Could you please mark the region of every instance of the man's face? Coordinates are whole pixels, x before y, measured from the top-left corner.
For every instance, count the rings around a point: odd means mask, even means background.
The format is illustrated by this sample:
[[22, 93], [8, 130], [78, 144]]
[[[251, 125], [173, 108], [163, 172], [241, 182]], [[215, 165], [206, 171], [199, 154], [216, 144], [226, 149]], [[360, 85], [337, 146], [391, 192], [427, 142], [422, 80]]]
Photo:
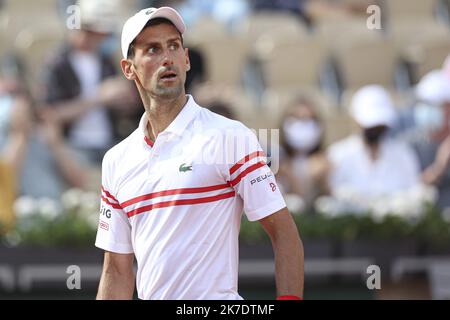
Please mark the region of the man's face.
[[184, 93], [184, 85], [186, 78], [186, 73], [190, 68], [188, 50], [183, 48], [181, 36], [176, 28], [172, 25], [167, 23], [157, 25], [145, 28], [137, 37], [134, 46], [135, 54], [132, 60], [132, 66], [137, 82], [146, 92], [155, 97], [166, 98], [176, 98]]

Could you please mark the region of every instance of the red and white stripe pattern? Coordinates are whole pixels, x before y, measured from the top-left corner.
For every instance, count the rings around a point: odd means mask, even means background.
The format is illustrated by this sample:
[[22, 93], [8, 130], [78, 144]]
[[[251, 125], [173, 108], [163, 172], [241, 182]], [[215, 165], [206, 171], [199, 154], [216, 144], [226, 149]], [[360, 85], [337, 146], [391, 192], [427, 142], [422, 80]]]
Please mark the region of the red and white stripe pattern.
[[266, 164], [266, 159], [265, 155], [263, 151], [256, 151], [249, 154], [243, 158], [230, 168], [230, 175], [231, 179], [229, 184], [233, 187], [239, 184], [244, 177], [253, 172], [265, 166]]
[[229, 184], [222, 184], [213, 186], [190, 188], [174, 189], [155, 192], [140, 196], [121, 203], [121, 207], [125, 210], [126, 214], [130, 218], [139, 214], [148, 212], [152, 210], [157, 209], [183, 205], [191, 205], [209, 203], [234, 197], [236, 192], [231, 188]]
[[129, 218], [156, 209], [185, 205], [192, 205], [209, 203], [235, 197], [236, 193], [233, 187], [237, 185], [249, 174], [266, 165], [265, 154], [261, 151], [257, 151], [247, 155], [230, 168], [230, 174], [231, 180], [227, 183], [219, 185], [200, 187], [175, 189], [159, 191], [143, 195], [133, 198], [121, 203], [102, 187], [102, 200], [107, 204], [114, 208], [124, 210]]
[[116, 209], [122, 209], [122, 207], [117, 199], [112, 195], [102, 186], [101, 189], [101, 198], [103, 202], [107, 204]]

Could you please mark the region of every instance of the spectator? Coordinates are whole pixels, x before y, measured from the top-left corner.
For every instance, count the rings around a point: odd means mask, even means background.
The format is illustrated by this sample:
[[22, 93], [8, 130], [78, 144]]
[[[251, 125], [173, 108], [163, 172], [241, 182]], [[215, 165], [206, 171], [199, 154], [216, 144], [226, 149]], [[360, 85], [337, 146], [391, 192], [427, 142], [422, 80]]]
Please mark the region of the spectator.
[[80, 151], [89, 162], [96, 164], [100, 163], [105, 151], [113, 145], [120, 137], [120, 120], [127, 116], [136, 118], [139, 106], [135, 89], [121, 78], [117, 77], [116, 68], [111, 57], [103, 54], [100, 49], [103, 40], [115, 30], [117, 8], [114, 2], [98, 0], [92, 1], [79, 1], [81, 13], [81, 30], [71, 30], [65, 46], [56, 56], [52, 57], [46, 71], [45, 83], [46, 91], [45, 101], [49, 106], [43, 111], [46, 119], [51, 118], [62, 124], [70, 145]]
[[27, 104], [21, 99], [15, 99], [10, 95], [9, 90], [12, 82], [0, 78], [0, 234], [12, 227], [14, 222], [13, 203], [17, 193], [16, 187], [17, 183], [17, 178], [21, 169], [25, 156], [28, 136], [30, 128], [30, 120], [27, 111]]
[[57, 123], [46, 115], [39, 117], [34, 116], [29, 102], [26, 98], [11, 96], [4, 96], [0, 99], [2, 106], [3, 114], [1, 124], [0, 148], [4, 166], [8, 167], [14, 176], [14, 183], [17, 187], [17, 194], [37, 198], [49, 198], [59, 201], [62, 193], [69, 187], [84, 188], [86, 184], [86, 177], [85, 168], [74, 153], [65, 145]]
[[419, 162], [413, 149], [406, 144], [396, 139], [387, 137], [388, 129], [393, 126], [396, 119], [396, 113], [391, 99], [387, 91], [380, 86], [371, 85], [362, 88], [353, 95], [351, 107], [351, 114], [359, 127], [359, 132], [330, 146], [328, 152], [328, 156], [332, 166], [330, 178], [330, 186], [333, 196], [338, 197], [344, 192], [349, 192], [368, 199], [384, 196], [403, 191], [416, 185], [420, 182]]
[[281, 146], [283, 155], [280, 160], [280, 169], [277, 177], [284, 192], [290, 194], [296, 194], [302, 198], [308, 210], [312, 209], [314, 202], [318, 196], [328, 194], [328, 183], [327, 179], [329, 166], [323, 150], [323, 144], [324, 129], [319, 116], [313, 103], [307, 99], [301, 97], [296, 99], [287, 111], [283, 118], [281, 126]]
[[423, 139], [418, 139], [413, 144], [417, 152], [423, 172], [423, 181], [428, 184], [435, 185], [438, 189], [438, 199], [437, 204], [439, 208], [446, 208], [450, 207], [450, 173], [449, 168], [450, 156], [450, 77], [443, 70], [434, 70], [423, 77], [417, 86], [415, 91], [419, 104], [415, 106], [414, 112], [416, 125], [421, 132], [424, 133]]

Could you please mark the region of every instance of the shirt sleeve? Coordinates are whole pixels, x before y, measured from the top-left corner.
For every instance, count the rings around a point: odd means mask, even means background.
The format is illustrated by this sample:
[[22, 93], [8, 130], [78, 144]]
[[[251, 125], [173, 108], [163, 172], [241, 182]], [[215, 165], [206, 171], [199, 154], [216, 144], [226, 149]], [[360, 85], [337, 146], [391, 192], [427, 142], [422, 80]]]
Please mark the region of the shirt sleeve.
[[256, 221], [268, 216], [286, 207], [286, 204], [280, 191], [273, 173], [267, 163], [267, 158], [254, 133], [249, 129], [243, 126], [242, 128], [234, 130], [226, 138], [227, 165], [223, 168], [230, 184], [243, 201], [245, 214], [250, 221]]
[[99, 223], [97, 231], [96, 243], [95, 244], [98, 248], [117, 253], [126, 254], [133, 253], [133, 249], [131, 239], [131, 226], [127, 216], [116, 197], [113, 183], [111, 183], [112, 179], [113, 168], [108, 158], [108, 152], [103, 159], [102, 168], [101, 206], [100, 208]]

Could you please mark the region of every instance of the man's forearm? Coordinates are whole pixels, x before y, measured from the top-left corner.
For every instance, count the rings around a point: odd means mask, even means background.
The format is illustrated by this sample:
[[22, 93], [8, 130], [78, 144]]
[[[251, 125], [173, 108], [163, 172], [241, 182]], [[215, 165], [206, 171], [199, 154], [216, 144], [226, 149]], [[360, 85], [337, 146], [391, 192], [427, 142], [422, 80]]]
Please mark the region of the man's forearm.
[[260, 220], [260, 222], [271, 239], [275, 257], [275, 266], [277, 293], [278, 296], [295, 296], [303, 298], [304, 272], [304, 254], [303, 247], [297, 227], [292, 216], [286, 208], [284, 208]]
[[98, 99], [83, 99], [75, 99], [71, 101], [67, 101], [55, 104], [49, 107], [52, 112], [53, 116], [57, 122], [64, 124], [73, 122], [73, 121], [77, 120], [99, 105]]
[[273, 242], [275, 257], [275, 268], [277, 292], [277, 296], [292, 295], [303, 298], [304, 274], [304, 257], [303, 246], [298, 234], [297, 230], [288, 231], [284, 235], [282, 234], [276, 239]]
[[97, 296], [97, 300], [131, 300], [133, 297], [135, 282], [133, 273], [125, 274], [121, 274], [117, 272], [113, 271], [104, 270], [102, 274], [98, 291]]

